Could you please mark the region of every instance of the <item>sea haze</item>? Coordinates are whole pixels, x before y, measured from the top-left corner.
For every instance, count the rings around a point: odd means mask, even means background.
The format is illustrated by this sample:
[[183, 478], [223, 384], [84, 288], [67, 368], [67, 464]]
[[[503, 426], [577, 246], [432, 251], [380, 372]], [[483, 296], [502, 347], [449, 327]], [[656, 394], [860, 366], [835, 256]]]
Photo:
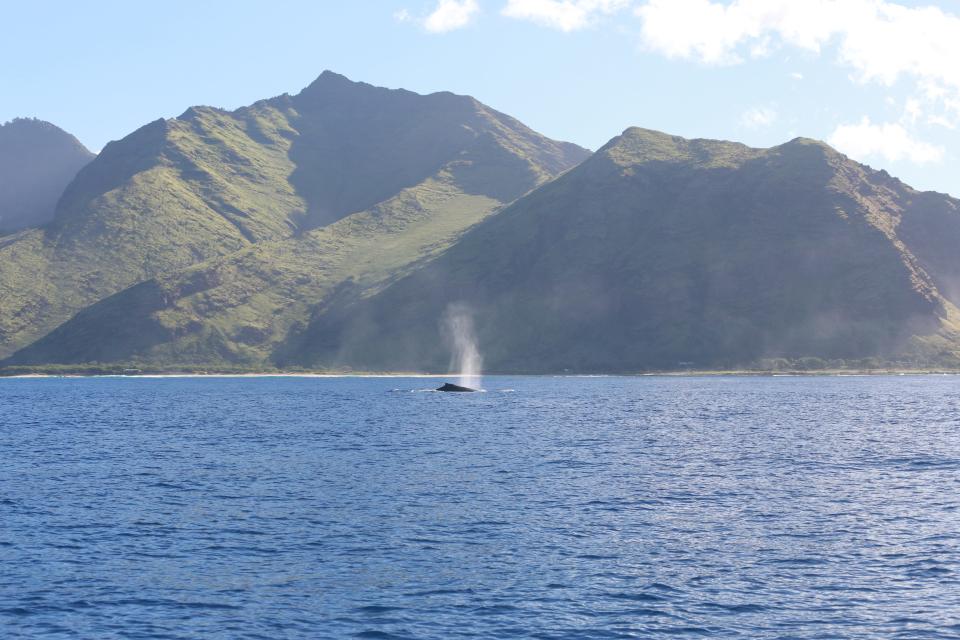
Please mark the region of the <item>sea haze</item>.
[[5, 638], [490, 638], [593, 638], [708, 637], [717, 638], [957, 637], [960, 632], [960, 378], [902, 377], [486, 377], [484, 394], [430, 393], [437, 380], [412, 378], [0, 379], [0, 634]]

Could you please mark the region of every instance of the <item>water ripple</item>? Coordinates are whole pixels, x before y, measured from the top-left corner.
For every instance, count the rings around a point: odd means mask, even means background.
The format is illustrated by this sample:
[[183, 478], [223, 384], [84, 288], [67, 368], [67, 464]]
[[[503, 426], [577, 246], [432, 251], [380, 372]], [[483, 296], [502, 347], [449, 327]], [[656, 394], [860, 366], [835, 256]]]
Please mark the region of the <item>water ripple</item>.
[[960, 638], [960, 378], [938, 376], [874, 378], [493, 378], [485, 386], [510, 392], [449, 397], [435, 393], [406, 393], [426, 387], [417, 379], [158, 379], [0, 380], [0, 638], [372, 638], [395, 639], [514, 638], [573, 639], [628, 638]]

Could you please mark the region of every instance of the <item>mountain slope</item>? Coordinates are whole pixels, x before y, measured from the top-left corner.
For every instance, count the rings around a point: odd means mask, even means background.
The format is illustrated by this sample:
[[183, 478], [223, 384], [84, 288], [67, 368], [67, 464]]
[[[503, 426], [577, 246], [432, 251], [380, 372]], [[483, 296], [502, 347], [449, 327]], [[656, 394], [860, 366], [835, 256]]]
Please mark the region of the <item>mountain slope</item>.
[[289, 366], [443, 370], [449, 361], [439, 322], [450, 304], [464, 303], [473, 309], [481, 348], [489, 370], [519, 372], [610, 372], [686, 367], [743, 366], [765, 358], [879, 359], [955, 366], [960, 363], [956, 308], [960, 263], [951, 249], [960, 238], [960, 202], [939, 194], [919, 193], [885, 174], [855, 163], [819, 142], [801, 139], [763, 151], [720, 141], [687, 140], [641, 129], [630, 129], [571, 171], [478, 225], [439, 258], [376, 294], [317, 310], [309, 326], [278, 353], [278, 364]]
[[[326, 72], [300, 94], [269, 99], [233, 112], [204, 107], [190, 109], [178, 119], [154, 122], [117, 143], [111, 143], [67, 188], [51, 226], [0, 239], [0, 358], [44, 336], [79, 311], [114, 295], [142, 282], [159, 279], [130, 294], [136, 297], [151, 287], [159, 287], [162, 306], [174, 304], [184, 280], [175, 273], [213, 259], [210, 269], [257, 281], [247, 289], [272, 287], [286, 269], [303, 271], [293, 279], [318, 277], [334, 286], [340, 276], [327, 269], [318, 276], [316, 270], [346, 237], [317, 245], [310, 234], [330, 235], [322, 229], [354, 213], [368, 211], [389, 219], [395, 207], [386, 204], [411, 190], [428, 191], [432, 182], [444, 182], [449, 202], [469, 201], [470, 214], [452, 224], [459, 230], [580, 161], [588, 152], [572, 145], [553, 142], [469, 97], [443, 93], [423, 96], [402, 90], [381, 89]], [[44, 355], [52, 361], [67, 361], [69, 350], [84, 347], [72, 342]], [[171, 319], [173, 332], [180, 332], [184, 323], [200, 330], [189, 309], [186, 318]], [[110, 336], [100, 347], [124, 351], [119, 336]], [[132, 315], [122, 323], [138, 337], [142, 336]], [[416, 250], [397, 259], [401, 263], [420, 259]], [[445, 205], [422, 207], [442, 218]], [[188, 272], [181, 277], [192, 283], [205, 278]], [[245, 264], [243, 269], [231, 271], [230, 264]]]
[[0, 126], [0, 235], [48, 223], [53, 217], [55, 206], [64, 189], [82, 167], [89, 163], [94, 157], [76, 138], [50, 123], [34, 119], [19, 118]]

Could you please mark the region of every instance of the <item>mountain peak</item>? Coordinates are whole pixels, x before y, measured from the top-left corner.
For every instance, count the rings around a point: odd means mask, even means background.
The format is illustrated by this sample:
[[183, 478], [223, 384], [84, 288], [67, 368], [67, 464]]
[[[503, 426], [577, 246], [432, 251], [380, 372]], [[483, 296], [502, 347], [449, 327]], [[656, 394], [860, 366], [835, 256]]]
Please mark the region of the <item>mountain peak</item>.
[[34, 142], [39, 137], [49, 140], [55, 140], [63, 144], [68, 144], [78, 149], [82, 149], [83, 153], [92, 157], [92, 153], [83, 146], [75, 137], [54, 124], [37, 118], [27, 117], [17, 117], [5, 123], [0, 123], [0, 138], [5, 144]]
[[779, 150], [783, 151], [790, 150], [794, 150], [798, 152], [818, 153], [827, 156], [838, 156], [842, 155], [835, 149], [825, 142], [817, 139], [805, 137], [796, 137], [784, 143], [773, 147], [770, 150]]
[[294, 97], [303, 103], [310, 104], [322, 104], [346, 98], [361, 101], [386, 99], [390, 97], [408, 101], [427, 99], [439, 107], [456, 107], [474, 110], [481, 104], [473, 97], [445, 91], [423, 94], [401, 88], [388, 88], [351, 80], [345, 76], [326, 69], [314, 81]]
[[390, 91], [362, 82], [355, 82], [345, 76], [329, 70], [324, 70], [317, 78], [297, 94], [297, 98], [311, 98], [324, 95], [342, 95], [348, 92], [367, 90]]
[[176, 118], [179, 120], [192, 120], [201, 117], [205, 114], [228, 114], [226, 110], [221, 108], [203, 105], [196, 105], [187, 108], [181, 115]]
[[805, 137], [797, 137], [787, 142], [770, 148], [767, 153], [774, 154], [794, 162], [797, 169], [804, 167], [817, 167], [824, 169], [831, 167], [835, 169], [844, 165], [855, 166], [861, 166], [851, 160], [823, 141]]
[[0, 234], [47, 223], [52, 219], [56, 202], [66, 186], [79, 170], [94, 157], [75, 137], [54, 124], [34, 118], [17, 118], [0, 126]]
[[691, 163], [702, 166], [723, 166], [737, 163], [755, 156], [762, 151], [736, 142], [700, 138], [690, 139], [640, 127], [629, 127], [619, 136], [615, 137], [597, 152], [599, 156], [607, 157], [622, 166], [654, 162], [667, 163]]
[[836, 167], [851, 160], [823, 141], [806, 137], [797, 137], [787, 142], [768, 148], [753, 148], [738, 142], [703, 138], [686, 138], [640, 127], [629, 127], [620, 135], [612, 139], [597, 152], [598, 156], [607, 158], [622, 166], [651, 163], [688, 163], [694, 166], [709, 167], [738, 167], [742, 162], [770, 154], [792, 159], [798, 162], [797, 166], [832, 165]]
[[353, 83], [346, 75], [340, 74], [329, 69], [325, 69], [318, 77], [318, 80], [349, 82]]
[[346, 76], [327, 69], [323, 71], [311, 85], [323, 84], [324, 85], [351, 85], [364, 84], [366, 83], [355, 82], [351, 80]]
[[798, 136], [783, 144], [792, 145], [811, 145], [825, 147], [830, 148], [828, 144], [820, 140], [808, 137]]
[[63, 130], [49, 122], [32, 117], [16, 117], [6, 123], [0, 123], [0, 130], [12, 131], [17, 129], [52, 130], [61, 131]]

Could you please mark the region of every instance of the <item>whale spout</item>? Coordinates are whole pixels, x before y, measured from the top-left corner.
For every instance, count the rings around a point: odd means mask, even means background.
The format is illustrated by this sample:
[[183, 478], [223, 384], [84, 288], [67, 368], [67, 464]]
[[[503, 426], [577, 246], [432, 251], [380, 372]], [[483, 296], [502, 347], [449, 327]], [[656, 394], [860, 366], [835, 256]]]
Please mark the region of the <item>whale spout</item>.
[[474, 392], [477, 390], [471, 388], [450, 383], [446, 383], [439, 388], [435, 391], [446, 392]]

